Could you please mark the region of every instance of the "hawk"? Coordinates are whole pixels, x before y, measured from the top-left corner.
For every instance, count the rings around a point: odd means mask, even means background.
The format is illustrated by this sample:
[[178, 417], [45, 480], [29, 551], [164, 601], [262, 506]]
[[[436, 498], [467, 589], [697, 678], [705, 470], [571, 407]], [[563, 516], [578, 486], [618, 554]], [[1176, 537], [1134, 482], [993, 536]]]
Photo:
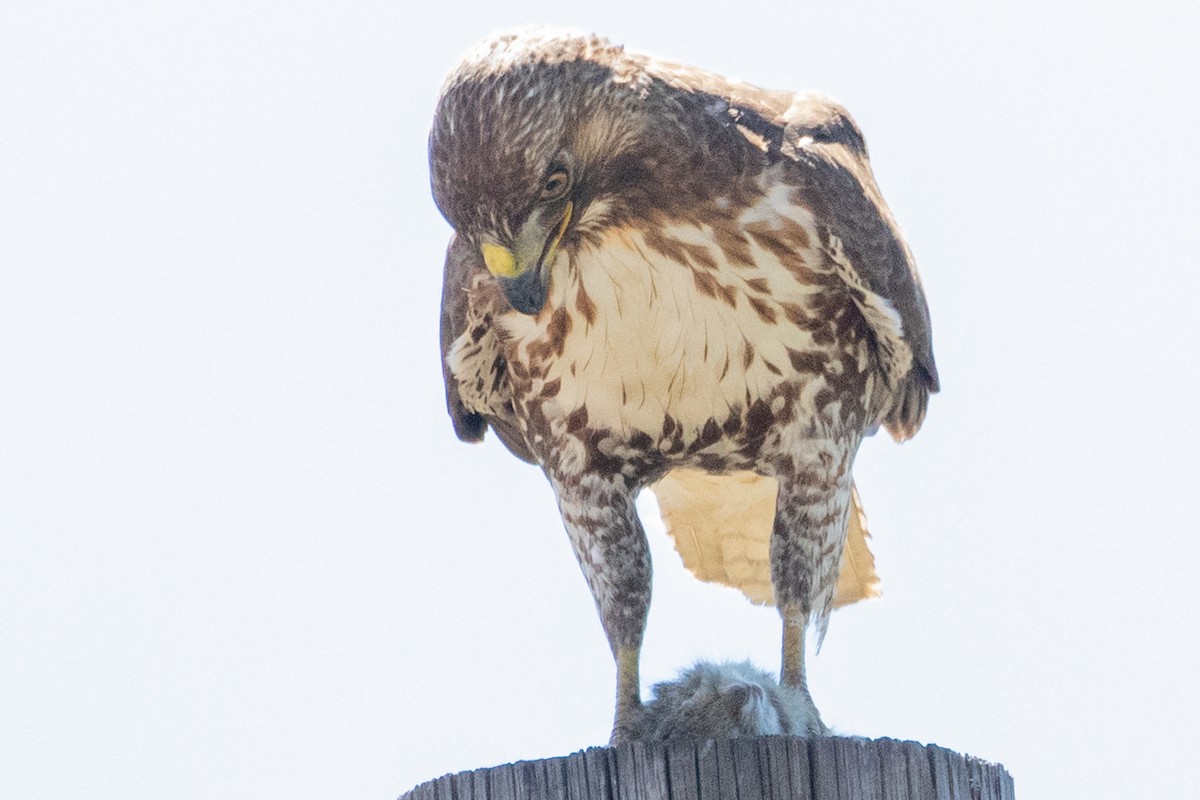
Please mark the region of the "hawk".
[[[901, 442], [917, 433], [937, 383], [927, 306], [914, 262], [875, 183], [862, 134], [845, 109], [821, 96], [763, 89], [691, 67], [627, 51], [599, 37], [540, 29], [491, 36], [463, 58], [441, 88], [429, 141], [432, 193], [454, 232], [445, 261], [441, 330], [448, 411], [459, 439], [478, 442], [490, 427], [512, 453], [544, 470], [595, 603], [617, 667], [613, 742], [631, 737], [641, 714], [639, 656], [651, 594], [651, 563], [634, 500], [642, 488], [654, 486], [672, 534], [693, 572], [742, 587], [752, 599], [775, 604], [782, 620], [781, 683], [802, 690], [813, 715], [812, 733], [823, 730], [805, 683], [805, 633], [811, 624], [822, 637], [834, 604], [872, 593], [874, 580], [850, 472], [860, 441], [882, 425]], [[838, 596], [848, 550], [861, 584]], [[741, 521], [741, 510], [765, 503], [768, 509]]]

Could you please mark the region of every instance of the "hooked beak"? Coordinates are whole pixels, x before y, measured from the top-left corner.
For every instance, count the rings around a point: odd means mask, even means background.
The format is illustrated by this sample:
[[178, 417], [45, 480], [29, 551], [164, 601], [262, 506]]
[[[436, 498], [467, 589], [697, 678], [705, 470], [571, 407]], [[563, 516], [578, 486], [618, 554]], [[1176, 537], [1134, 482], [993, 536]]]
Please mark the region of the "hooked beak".
[[545, 213], [540, 209], [531, 214], [516, 236], [512, 248], [492, 242], [484, 242], [481, 247], [482, 256], [488, 269], [497, 279], [501, 288], [513, 309], [528, 315], [536, 315], [545, 304], [549, 282], [549, 270], [556, 256], [558, 247], [572, 217], [573, 204], [567, 200], [560, 219], [551, 222], [554, 216]]

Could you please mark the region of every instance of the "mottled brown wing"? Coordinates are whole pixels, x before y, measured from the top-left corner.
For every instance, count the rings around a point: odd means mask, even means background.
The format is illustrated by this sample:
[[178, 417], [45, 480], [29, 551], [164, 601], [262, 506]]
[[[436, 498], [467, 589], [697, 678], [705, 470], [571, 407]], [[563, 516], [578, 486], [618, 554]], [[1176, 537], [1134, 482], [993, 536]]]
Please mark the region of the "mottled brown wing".
[[[459, 391], [459, 380], [451, 371], [447, 358], [453, 344], [466, 330], [473, 286], [481, 275], [486, 276], [486, 270], [479, 252], [455, 235], [448, 246], [445, 260], [442, 299], [440, 340], [447, 409], [458, 439], [468, 442], [481, 442], [489, 426], [493, 429], [504, 445], [517, 457], [529, 463], [536, 463], [513, 413], [497, 413], [494, 409], [487, 413], [466, 407]], [[481, 331], [481, 335], [496, 336], [495, 331]]]
[[889, 301], [901, 318], [904, 339], [912, 350], [914, 363], [905, 385], [899, 387], [901, 398], [883, 422], [898, 440], [913, 436], [923, 420], [929, 394], [939, 391], [939, 380], [932, 350], [930, 317], [917, 268], [902, 235], [875, 182], [862, 133], [843, 107], [817, 95], [798, 96], [786, 114], [780, 150], [795, 168], [788, 182], [796, 182], [803, 200], [813, 212], [818, 223], [841, 240], [845, 254], [867, 288]]

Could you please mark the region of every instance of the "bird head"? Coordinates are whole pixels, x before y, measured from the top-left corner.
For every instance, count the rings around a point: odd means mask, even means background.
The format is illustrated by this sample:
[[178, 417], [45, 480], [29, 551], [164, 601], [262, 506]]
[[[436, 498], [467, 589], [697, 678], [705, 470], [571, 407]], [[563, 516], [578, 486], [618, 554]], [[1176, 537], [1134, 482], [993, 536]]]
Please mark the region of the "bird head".
[[554, 30], [502, 34], [486, 40], [465, 56], [448, 78], [439, 99], [429, 142], [432, 192], [438, 207], [459, 235], [475, 246], [514, 310], [535, 315], [545, 304], [553, 271], [593, 233], [650, 203], [647, 195], [666, 190], [654, 177], [656, 137], [645, 134], [655, 116], [641, 57], [633, 56], [599, 38]]

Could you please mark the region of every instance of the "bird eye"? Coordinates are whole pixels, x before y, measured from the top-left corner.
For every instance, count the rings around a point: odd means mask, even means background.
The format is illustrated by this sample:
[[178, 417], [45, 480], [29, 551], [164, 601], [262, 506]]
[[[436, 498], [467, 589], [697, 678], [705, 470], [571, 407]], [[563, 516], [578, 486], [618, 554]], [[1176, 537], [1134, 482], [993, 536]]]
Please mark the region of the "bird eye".
[[560, 199], [566, 192], [569, 186], [569, 176], [566, 170], [560, 168], [552, 171], [547, 177], [543, 185], [540, 197], [541, 202], [546, 202]]

